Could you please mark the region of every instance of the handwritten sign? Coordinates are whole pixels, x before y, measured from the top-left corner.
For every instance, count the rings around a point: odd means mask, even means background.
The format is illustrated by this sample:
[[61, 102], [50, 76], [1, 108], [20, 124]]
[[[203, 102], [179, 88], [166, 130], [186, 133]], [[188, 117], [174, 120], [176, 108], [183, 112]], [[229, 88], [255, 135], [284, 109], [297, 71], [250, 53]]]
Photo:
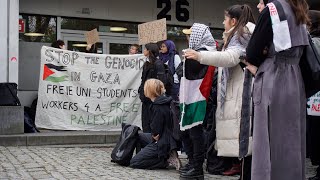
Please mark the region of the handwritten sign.
[[319, 92], [312, 96], [313, 97], [308, 98], [308, 103], [307, 101], [308, 106], [307, 113], [308, 111], [308, 115], [315, 116], [320, 116], [320, 92]]
[[99, 34], [96, 28], [92, 30], [85, 33], [86, 40], [88, 44], [95, 44], [96, 42], [100, 41], [99, 36]]
[[41, 51], [41, 64], [37, 111], [36, 120], [36, 125], [41, 128], [67, 130], [86, 130], [97, 131], [120, 130], [123, 122], [141, 126], [141, 102], [138, 94], [138, 90], [141, 80], [142, 67], [145, 61], [145, 57], [141, 54], [133, 55], [119, 55], [93, 54], [69, 51], [47, 47], [44, 46]]
[[138, 29], [139, 43], [140, 45], [150, 43], [155, 43], [159, 41], [166, 40], [167, 38], [166, 19], [164, 18], [162, 19], [145, 23], [141, 24], [138, 25]]

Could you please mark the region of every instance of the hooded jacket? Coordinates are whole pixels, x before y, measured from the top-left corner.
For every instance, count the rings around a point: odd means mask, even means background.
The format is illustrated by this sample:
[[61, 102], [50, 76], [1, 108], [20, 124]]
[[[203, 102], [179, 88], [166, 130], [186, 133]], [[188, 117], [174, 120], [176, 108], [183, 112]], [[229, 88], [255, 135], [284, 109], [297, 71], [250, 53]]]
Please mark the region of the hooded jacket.
[[158, 135], [160, 136], [158, 142], [157, 140], [158, 148], [158, 153], [159, 157], [163, 157], [167, 158], [169, 154], [170, 150], [177, 148], [176, 143], [176, 142], [173, 137], [173, 120], [171, 116], [170, 105], [172, 98], [164, 95], [160, 95], [162, 96], [157, 97], [153, 103], [152, 104], [151, 109], [153, 116], [152, 114], [151, 132], [153, 136], [157, 136]]

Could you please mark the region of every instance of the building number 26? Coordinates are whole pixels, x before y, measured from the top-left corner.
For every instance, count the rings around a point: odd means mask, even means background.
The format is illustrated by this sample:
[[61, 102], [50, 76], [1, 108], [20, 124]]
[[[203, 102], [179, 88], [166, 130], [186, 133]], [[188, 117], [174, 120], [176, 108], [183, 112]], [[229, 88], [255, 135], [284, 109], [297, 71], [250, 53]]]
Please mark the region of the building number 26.
[[[176, 0], [176, 19], [180, 22], [187, 22], [189, 19], [189, 12], [187, 8], [183, 7], [184, 6], [190, 7], [189, 6], [189, 2], [186, 0]], [[169, 13], [171, 9], [171, 0], [157, 0], [157, 8], [162, 8], [162, 10], [158, 13], [157, 18], [158, 19], [166, 18], [166, 20], [170, 21], [171, 19], [171, 15], [167, 13]]]

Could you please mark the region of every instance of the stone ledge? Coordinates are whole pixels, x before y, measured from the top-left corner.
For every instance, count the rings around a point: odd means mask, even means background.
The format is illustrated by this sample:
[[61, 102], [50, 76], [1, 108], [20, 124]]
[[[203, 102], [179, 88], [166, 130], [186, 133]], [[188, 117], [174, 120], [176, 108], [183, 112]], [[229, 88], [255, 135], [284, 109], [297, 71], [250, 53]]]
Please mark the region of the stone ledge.
[[100, 145], [116, 143], [120, 136], [120, 132], [100, 132], [78, 131], [53, 131], [55, 132], [35, 133], [24, 134], [10, 135], [0, 135], [0, 146], [34, 146], [57, 145], [63, 145], [96, 144], [102, 144]]

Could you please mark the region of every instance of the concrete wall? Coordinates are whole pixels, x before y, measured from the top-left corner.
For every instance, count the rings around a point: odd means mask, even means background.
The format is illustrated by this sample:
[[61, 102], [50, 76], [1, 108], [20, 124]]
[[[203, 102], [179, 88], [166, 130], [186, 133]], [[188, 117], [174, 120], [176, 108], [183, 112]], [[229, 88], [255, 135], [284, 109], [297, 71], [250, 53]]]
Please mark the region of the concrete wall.
[[[19, 4], [19, 0], [2, 0], [0, 8], [0, 20], [1, 24], [0, 29], [0, 45], [1, 43], [0, 50], [0, 82], [13, 82], [18, 83], [18, 64], [19, 60], [18, 51], [18, 24]], [[17, 23], [11, 23], [15, 21]]]
[[[20, 2], [20, 13], [42, 14], [60, 16], [77, 17], [99, 19], [116, 20], [138, 22], [145, 22], [155, 20], [161, 8], [157, 8], [157, 0], [140, 0], [136, 1], [122, 0], [110, 0], [106, 1], [98, 0], [90, 0], [89, 4], [87, 0], [58, 0], [54, 1], [32, 0], [24, 0]], [[222, 22], [223, 20], [224, 10], [230, 5], [238, 3], [249, 3], [256, 7], [256, 1], [244, 1], [230, 0], [226, 1], [216, 0], [188, 0], [189, 4], [190, 4], [188, 8], [190, 15], [188, 22], [180, 22], [176, 20], [175, 13], [176, 12], [175, 5], [176, 0], [171, 0], [172, 5], [169, 13], [172, 17], [171, 21], [168, 21], [168, 24], [191, 26], [194, 22], [204, 23], [213, 27], [223, 28]], [[89, 10], [90, 14], [83, 13], [84, 8], [90, 8], [84, 10]]]
[[[136, 1], [122, 0], [90, 0], [89, 4], [87, 0], [57, 0], [53, 1], [35, 0], [25, 0], [20, 1], [19, 12], [21, 13], [58, 16], [65, 17], [73, 17], [97, 19], [126, 21], [137, 22], [145, 22], [157, 19], [157, 15], [163, 8], [157, 8], [157, 0], [140, 0]], [[248, 3], [255, 9], [257, 1], [229, 0], [225, 1], [217, 0], [188, 0], [189, 4], [187, 8], [189, 12], [189, 20], [186, 22], [179, 22], [176, 17], [176, 0], [171, 0], [171, 10], [167, 13], [171, 16], [171, 20], [166, 22], [169, 24], [190, 26], [195, 22], [203, 23], [216, 28], [223, 28], [224, 10], [233, 4], [239, 4]], [[37, 95], [39, 75], [40, 65], [40, 50], [42, 45], [41, 43], [19, 42], [20, 49], [19, 50], [21, 59], [19, 69], [19, 97], [22, 105], [29, 106], [31, 105], [32, 101]], [[181, 50], [187, 48], [187, 44], [185, 39], [174, 40], [180, 54], [181, 54]], [[58, 36], [60, 39], [61, 35], [58, 28]]]

